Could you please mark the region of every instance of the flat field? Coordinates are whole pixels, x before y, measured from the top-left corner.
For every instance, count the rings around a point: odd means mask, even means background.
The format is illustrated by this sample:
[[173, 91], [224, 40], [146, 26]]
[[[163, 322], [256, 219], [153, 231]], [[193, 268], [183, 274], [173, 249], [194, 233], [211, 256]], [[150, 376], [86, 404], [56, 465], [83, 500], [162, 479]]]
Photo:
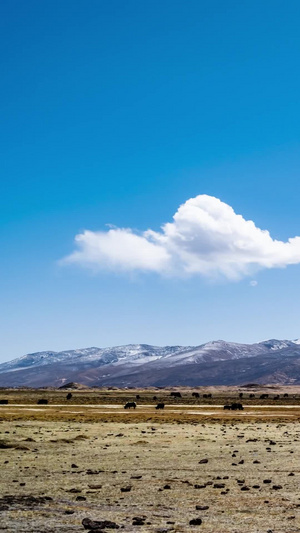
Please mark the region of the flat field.
[[[300, 532], [300, 408], [297, 389], [288, 388], [288, 397], [283, 398], [284, 388], [272, 389], [271, 398], [259, 401], [260, 390], [255, 391], [255, 398], [249, 399], [249, 390], [243, 392], [244, 410], [239, 412], [223, 411], [223, 404], [238, 400], [240, 389], [214, 389], [212, 398], [197, 398], [191, 396], [191, 390], [180, 389], [182, 398], [170, 398], [170, 390], [124, 391], [72, 391], [72, 400], [66, 401], [67, 392], [50, 390], [0, 391], [0, 399], [9, 399], [8, 405], [0, 405], [0, 530], [11, 532], [84, 532], [83, 520], [110, 521], [124, 531], [166, 532], [203, 531], [213, 533], [285, 533]], [[137, 409], [123, 410], [123, 403], [128, 400], [137, 402]], [[166, 404], [164, 411], [156, 411], [153, 396]], [[39, 398], [49, 399], [49, 405], [36, 405]], [[273, 396], [278, 394], [280, 399], [273, 401]]]

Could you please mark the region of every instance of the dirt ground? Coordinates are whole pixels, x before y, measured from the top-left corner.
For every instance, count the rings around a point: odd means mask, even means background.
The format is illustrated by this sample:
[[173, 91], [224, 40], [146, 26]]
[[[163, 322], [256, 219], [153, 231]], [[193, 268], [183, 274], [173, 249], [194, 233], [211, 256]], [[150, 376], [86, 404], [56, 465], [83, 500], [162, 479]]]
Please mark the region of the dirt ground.
[[[213, 533], [285, 533], [300, 532], [300, 410], [298, 405], [251, 405], [239, 413], [223, 411], [222, 405], [168, 405], [163, 412], [158, 412], [150, 405], [138, 406], [136, 410], [125, 411], [120, 403], [103, 405], [56, 404], [41, 406], [25, 403], [19, 405], [11, 403], [0, 407], [0, 531], [17, 532], [85, 532], [82, 521], [86, 518], [96, 521], [108, 520], [126, 532], [168, 532], [203, 531]], [[92, 523], [86, 523], [87, 531], [92, 531]]]

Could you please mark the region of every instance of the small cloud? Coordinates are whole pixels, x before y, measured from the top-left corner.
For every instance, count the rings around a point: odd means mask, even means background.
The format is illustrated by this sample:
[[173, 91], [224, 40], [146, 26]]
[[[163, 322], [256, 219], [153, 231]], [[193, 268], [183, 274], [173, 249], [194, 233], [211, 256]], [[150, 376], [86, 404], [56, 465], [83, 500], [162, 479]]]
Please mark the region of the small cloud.
[[[129, 228], [119, 228], [111, 225], [106, 231], [85, 231], [75, 236], [76, 250], [61, 261], [65, 264], [75, 264], [88, 268], [118, 272], [154, 272], [163, 276], [187, 277], [199, 275], [212, 278], [224, 277], [230, 280], [236, 280], [246, 276], [251, 276], [260, 269], [282, 268], [292, 264], [300, 264], [300, 236], [292, 237], [286, 242], [272, 239], [268, 230], [259, 229], [253, 221], [244, 219], [242, 215], [235, 213], [232, 207], [217, 198], [206, 195], [200, 195], [188, 200], [178, 208], [171, 221], [161, 226], [161, 231], [148, 230], [143, 232], [137, 232]], [[249, 285], [256, 286], [257, 282], [253, 279]]]
[[258, 282], [255, 280], [251, 280], [250, 282], [250, 286], [254, 287], [258, 285]]

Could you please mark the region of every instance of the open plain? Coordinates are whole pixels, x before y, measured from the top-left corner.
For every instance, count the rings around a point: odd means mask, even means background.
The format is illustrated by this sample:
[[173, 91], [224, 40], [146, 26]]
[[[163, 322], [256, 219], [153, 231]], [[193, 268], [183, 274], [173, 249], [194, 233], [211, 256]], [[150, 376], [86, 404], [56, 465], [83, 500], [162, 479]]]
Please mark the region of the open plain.
[[[0, 530], [23, 532], [66, 532], [107, 531], [118, 528], [127, 531], [163, 532], [202, 531], [213, 533], [291, 533], [300, 531], [300, 390], [296, 387], [252, 387], [234, 388], [138, 390], [72, 390], [72, 399], [66, 400], [67, 390], [0, 390], [0, 399], [8, 399], [8, 405], [0, 405]], [[224, 411], [223, 404], [242, 401], [244, 411]], [[136, 401], [136, 409], [123, 409], [126, 401]], [[180, 391], [181, 398], [170, 397], [172, 390]], [[163, 410], [154, 409], [158, 401], [166, 404]], [[40, 398], [49, 400], [47, 405], [37, 405]], [[200, 398], [191, 395], [196, 389]], [[269, 396], [264, 399], [259, 398], [263, 393]]]

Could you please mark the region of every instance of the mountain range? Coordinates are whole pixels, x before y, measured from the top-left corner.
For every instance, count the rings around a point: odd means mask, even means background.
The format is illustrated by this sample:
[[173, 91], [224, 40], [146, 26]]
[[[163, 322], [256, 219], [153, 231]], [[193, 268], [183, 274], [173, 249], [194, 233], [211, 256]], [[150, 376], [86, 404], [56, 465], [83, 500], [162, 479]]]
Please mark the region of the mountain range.
[[273, 339], [253, 344], [244, 344], [221, 341], [213, 341], [197, 346], [168, 346], [160, 347], [144, 344], [137, 344], [105, 348], [95, 347], [57, 352], [47, 351], [28, 354], [17, 359], [0, 364], [0, 387], [19, 387], [24, 386], [35, 387], [50, 386], [59, 387], [68, 382], [78, 382], [91, 387], [97, 386], [138, 387], [154, 386], [158, 387], [173, 386], [240, 385], [251, 382], [266, 384], [278, 383], [285, 384], [300, 384], [300, 340], [282, 340]]

